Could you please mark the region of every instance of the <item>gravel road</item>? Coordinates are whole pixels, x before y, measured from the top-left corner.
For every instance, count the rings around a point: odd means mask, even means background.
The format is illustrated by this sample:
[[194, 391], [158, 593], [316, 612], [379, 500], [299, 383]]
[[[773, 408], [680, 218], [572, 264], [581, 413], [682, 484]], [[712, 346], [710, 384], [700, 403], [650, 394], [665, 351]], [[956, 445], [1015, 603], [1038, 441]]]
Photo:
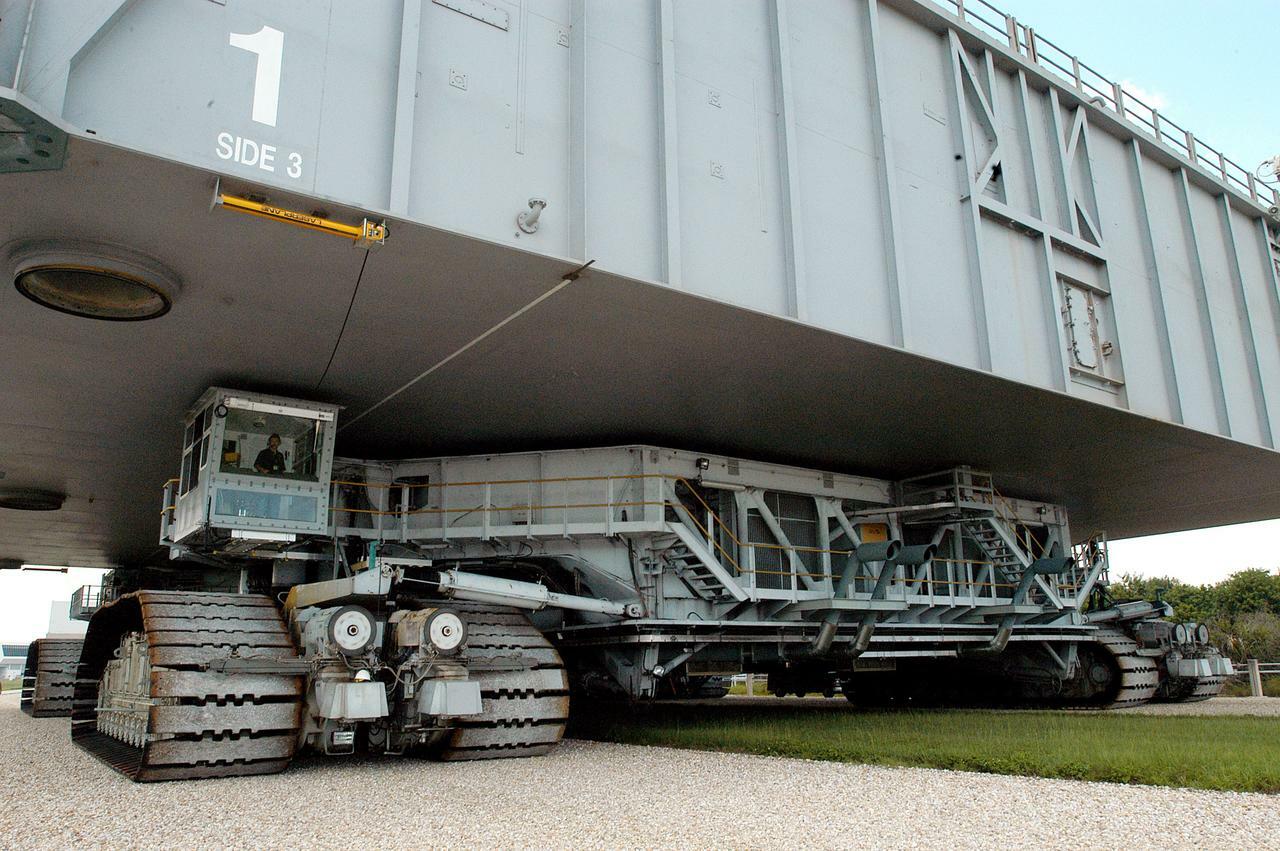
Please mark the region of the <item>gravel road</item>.
[[915, 847], [1225, 848], [1276, 847], [1280, 842], [1280, 796], [1221, 793], [850, 765], [568, 741], [550, 758], [448, 765], [403, 759], [302, 761], [280, 776], [133, 785], [69, 744], [66, 719], [32, 720], [21, 714], [11, 693], [0, 698], [0, 763], [6, 771], [0, 833], [8, 848], [127, 847], [159, 848], [425, 846], [553, 848], [636, 847]]
[[1111, 711], [1133, 714], [1160, 715], [1258, 716], [1265, 717], [1280, 717], [1280, 698], [1264, 697], [1221, 697], [1195, 703], [1178, 703], [1162, 704], [1154, 703], [1127, 709]]

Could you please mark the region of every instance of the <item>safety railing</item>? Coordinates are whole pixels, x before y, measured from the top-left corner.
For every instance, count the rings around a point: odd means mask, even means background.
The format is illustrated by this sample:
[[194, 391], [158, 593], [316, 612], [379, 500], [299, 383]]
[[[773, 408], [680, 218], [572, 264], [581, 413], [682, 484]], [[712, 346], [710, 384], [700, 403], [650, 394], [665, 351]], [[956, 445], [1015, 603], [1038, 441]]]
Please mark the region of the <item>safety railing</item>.
[[[681, 515], [733, 577], [776, 576], [834, 583], [852, 549], [745, 540], [732, 523], [725, 520], [701, 494], [694, 481], [661, 473], [449, 482], [367, 482], [348, 479], [334, 479], [334, 503], [330, 510], [337, 520], [344, 514], [385, 520], [384, 531], [451, 539], [483, 539], [500, 534], [541, 534], [631, 531], [620, 515], [621, 509], [660, 509], [663, 514], [650, 516], [650, 531], [666, 523], [668, 511]], [[888, 588], [891, 598], [922, 597], [963, 599], [1006, 596], [1015, 585], [991, 575], [991, 564], [980, 560], [937, 558], [923, 575], [911, 575], [902, 566]], [[341, 487], [401, 492], [399, 507], [359, 508], [341, 504], [336, 495]], [[791, 565], [777, 569], [759, 566], [741, 554], [752, 551], [782, 552]], [[869, 590], [878, 574], [858, 567], [853, 587]], [[494, 502], [494, 495], [520, 488], [526, 498], [518, 502]], [[434, 492], [429, 505], [414, 508], [410, 493], [423, 490]], [[462, 491], [481, 496], [480, 501], [453, 502], [448, 493]], [[561, 488], [560, 499], [544, 503], [535, 497], [549, 488]], [[427, 526], [406, 526], [407, 520], [424, 515], [440, 521]], [[822, 556], [818, 569], [806, 568], [803, 558], [807, 554]], [[513, 513], [522, 517], [518, 527], [508, 523]], [[646, 481], [653, 481], [659, 488], [643, 488]], [[990, 491], [989, 482], [978, 487]]]
[[[374, 481], [346, 478], [331, 479], [331, 514], [336, 533], [370, 533], [383, 539], [454, 540], [489, 540], [504, 536], [603, 534], [663, 530], [675, 515], [700, 537], [733, 576], [772, 575], [834, 583], [841, 574], [852, 548], [825, 547], [747, 540], [706, 501], [693, 481], [664, 474], [620, 474], [448, 482]], [[992, 563], [978, 559], [937, 557], [924, 566], [897, 566], [887, 592], [890, 599], [974, 600], [1006, 598], [1016, 584], [997, 574]], [[965, 470], [946, 472], [944, 488], [961, 487], [972, 504], [994, 507], [996, 498], [988, 476]], [[771, 551], [784, 553], [791, 566], [778, 569], [758, 566], [742, 552]], [[72, 603], [89, 612], [104, 601], [98, 588], [86, 586]], [[854, 589], [870, 590], [879, 574], [858, 565], [854, 577]], [[822, 556], [818, 570], [805, 566], [804, 555]], [[364, 498], [367, 505], [353, 504], [355, 494], [382, 493], [373, 499]], [[559, 499], [541, 500], [537, 496], [559, 487]], [[497, 499], [519, 490], [525, 498], [519, 500]], [[170, 510], [170, 482], [166, 484], [166, 515]], [[355, 518], [365, 518], [368, 526], [354, 526]], [[414, 525], [414, 518], [430, 519], [435, 522]], [[428, 497], [415, 499], [413, 494], [426, 491]], [[398, 503], [392, 506], [391, 493], [398, 493]], [[449, 497], [460, 492], [473, 498]]]
[[84, 585], [73, 592], [69, 607], [69, 617], [73, 620], [88, 620], [100, 607], [115, 598], [111, 587]]
[[996, 515], [1008, 528], [1025, 555], [1033, 560], [1047, 556], [1050, 549], [1047, 538], [1043, 542], [1036, 539], [1029, 528], [1018, 520], [1013, 506], [1009, 500], [997, 490], [993, 490], [993, 505]]
[[[718, 555], [725, 559], [737, 575], [750, 574], [795, 576], [833, 581], [835, 569], [816, 572], [798, 569], [802, 561], [799, 557], [791, 570], [771, 570], [767, 568], [745, 567], [738, 560], [721, 542], [721, 534], [735, 546], [738, 552], [745, 550], [781, 551], [798, 556], [802, 553], [818, 555], [847, 557], [854, 552], [850, 549], [824, 548], [800, 545], [788, 545], [766, 542], [742, 541], [730, 524], [726, 523], [707, 503], [689, 481], [680, 477], [670, 477], [671, 483], [683, 485], [703, 510], [708, 521], [705, 525], [692, 513], [688, 514], [695, 527], [714, 547]], [[674, 509], [676, 505], [668, 500], [668, 506]]]
[[[905, 505], [948, 506], [993, 517], [1001, 523], [1026, 557], [1032, 560], [1051, 556], [1052, 546], [1049, 537], [1039, 538], [1033, 532], [1031, 526], [1019, 520], [1014, 504], [995, 487], [990, 474], [962, 467], [914, 477], [900, 481], [900, 498]], [[1080, 599], [1082, 590], [1087, 592], [1092, 563], [1084, 560], [1085, 551], [1100, 552], [1104, 571], [1106, 563], [1106, 539], [1104, 534], [1098, 533], [1074, 551], [1071, 569], [1061, 575], [1047, 575], [1042, 579], [1063, 602], [1071, 603]], [[1030, 591], [1032, 601], [1042, 601], [1044, 597], [1038, 583]], [[992, 587], [1015, 588], [1016, 582], [990, 582]], [[991, 562], [976, 560], [965, 560], [970, 564], [990, 566]], [[934, 559], [943, 563], [947, 559]]]
[[951, 503], [958, 508], [991, 509], [995, 501], [995, 488], [990, 474], [965, 467], [960, 467], [903, 479], [899, 483], [900, 499], [905, 506], [930, 506], [934, 504]]
[[1249, 683], [1251, 697], [1266, 697], [1266, 685], [1263, 678], [1280, 677], [1280, 662], [1262, 662], [1254, 657], [1245, 660], [1243, 665], [1236, 665], [1232, 676], [1237, 679], [1244, 679]]
[[[335, 479], [330, 511], [338, 519], [342, 515], [370, 517], [376, 530], [394, 532], [402, 529], [409, 534], [439, 533], [444, 538], [463, 538], [477, 532], [484, 539], [501, 530], [531, 534], [560, 530], [566, 533], [583, 532], [583, 526], [593, 526], [607, 534], [626, 529], [626, 523], [645, 523], [644, 519], [622, 517], [622, 510], [655, 508], [664, 511], [682, 509], [690, 524], [735, 576], [756, 574], [793, 576], [831, 581], [833, 572], [794, 569], [772, 570], [744, 565], [738, 553], [748, 550], [771, 550], [789, 553], [847, 557], [853, 550], [741, 540], [735, 530], [704, 500], [693, 483], [681, 477], [662, 474], [623, 474], [600, 476], [576, 476], [456, 482], [386, 483]], [[400, 506], [393, 508], [357, 507], [341, 504], [338, 495], [340, 487], [400, 491]], [[663, 491], [648, 496], [625, 485], [652, 480], [664, 488], [682, 485], [691, 497], [694, 507]], [[450, 506], [446, 493], [468, 491], [481, 493], [482, 499]], [[435, 503], [412, 508], [412, 491], [436, 491]], [[518, 502], [494, 502], [495, 494], [525, 488], [525, 499]], [[540, 501], [536, 495], [556, 486], [561, 488], [561, 500]], [[440, 517], [440, 523], [417, 527], [408, 522], [415, 517]], [[582, 492], [587, 491], [581, 499], [571, 499], [570, 491]], [[663, 517], [654, 517], [650, 521], [656, 525]]]
[[1120, 117], [1185, 160], [1220, 177], [1224, 184], [1264, 206], [1280, 205], [1280, 187], [1264, 184], [1254, 171], [1243, 167], [1195, 136], [1192, 132], [1161, 114], [1156, 107], [1145, 102], [1120, 82], [1113, 81], [1029, 27], [985, 0], [929, 0], [979, 31], [1005, 45], [1014, 52], [1079, 91], [1084, 98]]
[[1109, 568], [1108, 538], [1105, 532], [1096, 532], [1084, 541], [1072, 547], [1073, 564], [1071, 570], [1064, 579], [1064, 584], [1070, 584], [1078, 597], [1085, 596], [1100, 580], [1105, 583]]

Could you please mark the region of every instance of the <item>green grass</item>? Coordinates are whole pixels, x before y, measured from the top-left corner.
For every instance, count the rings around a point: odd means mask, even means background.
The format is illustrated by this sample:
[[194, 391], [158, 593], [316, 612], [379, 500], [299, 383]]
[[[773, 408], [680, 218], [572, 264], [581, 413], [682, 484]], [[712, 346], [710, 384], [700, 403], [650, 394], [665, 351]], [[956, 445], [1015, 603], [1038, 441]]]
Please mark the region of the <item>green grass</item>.
[[21, 685], [21, 678], [14, 678], [16, 679], [0, 680], [0, 691], [6, 691], [20, 689]]
[[1054, 712], [919, 711], [867, 712], [826, 701], [795, 709], [775, 706], [750, 707], [732, 700], [712, 706], [661, 705], [620, 711], [601, 708], [577, 714], [571, 735], [592, 740], [883, 765], [912, 766], [1059, 778], [1272, 793], [1280, 792], [1280, 719], [1248, 717], [1153, 716]]

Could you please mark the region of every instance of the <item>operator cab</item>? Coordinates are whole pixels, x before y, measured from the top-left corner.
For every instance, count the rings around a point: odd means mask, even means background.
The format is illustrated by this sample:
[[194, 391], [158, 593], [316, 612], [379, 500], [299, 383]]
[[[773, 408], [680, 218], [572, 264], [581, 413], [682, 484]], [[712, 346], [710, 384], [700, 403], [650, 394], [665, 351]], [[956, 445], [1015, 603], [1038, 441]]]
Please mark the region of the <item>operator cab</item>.
[[191, 542], [199, 533], [201, 541], [232, 539], [248, 542], [289, 542], [301, 534], [324, 534], [328, 528], [330, 485], [338, 406], [217, 388], [208, 390], [186, 415], [180, 476], [167, 486], [161, 544], [178, 545]]

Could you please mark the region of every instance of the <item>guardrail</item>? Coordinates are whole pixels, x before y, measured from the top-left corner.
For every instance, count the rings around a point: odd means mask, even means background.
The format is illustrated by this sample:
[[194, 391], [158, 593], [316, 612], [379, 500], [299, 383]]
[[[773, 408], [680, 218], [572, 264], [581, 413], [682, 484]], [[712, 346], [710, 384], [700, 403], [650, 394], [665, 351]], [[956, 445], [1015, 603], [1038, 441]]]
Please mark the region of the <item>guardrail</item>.
[[1236, 669], [1235, 678], [1248, 677], [1252, 697], [1261, 697], [1265, 696], [1262, 677], [1267, 676], [1280, 676], [1280, 662], [1261, 662], [1256, 659], [1247, 659], [1245, 667]]
[[113, 589], [94, 585], [86, 585], [80, 587], [73, 593], [69, 609], [70, 619], [88, 621], [94, 613], [104, 604], [114, 599]]
[[1075, 89], [1088, 100], [1112, 112], [1189, 163], [1217, 174], [1224, 184], [1263, 206], [1280, 205], [1280, 187], [1264, 184], [1255, 173], [1226, 157], [1224, 153], [1199, 139], [1190, 131], [1161, 114], [1157, 108], [1143, 101], [1120, 82], [1112, 81], [1073, 55], [985, 0], [930, 0], [968, 25], [1006, 45], [1014, 52]]

